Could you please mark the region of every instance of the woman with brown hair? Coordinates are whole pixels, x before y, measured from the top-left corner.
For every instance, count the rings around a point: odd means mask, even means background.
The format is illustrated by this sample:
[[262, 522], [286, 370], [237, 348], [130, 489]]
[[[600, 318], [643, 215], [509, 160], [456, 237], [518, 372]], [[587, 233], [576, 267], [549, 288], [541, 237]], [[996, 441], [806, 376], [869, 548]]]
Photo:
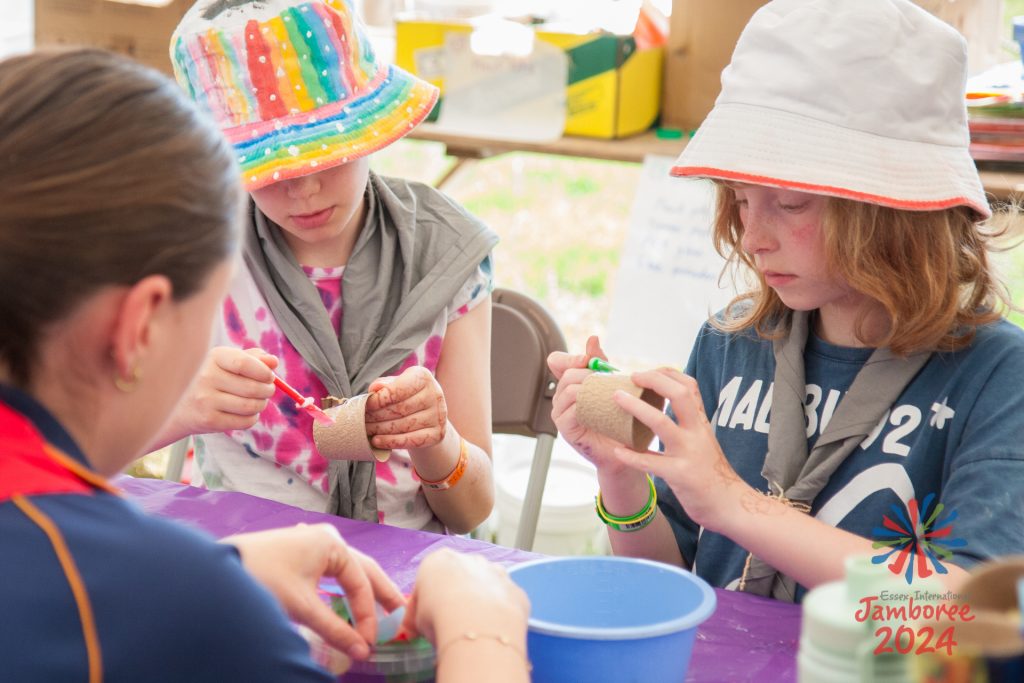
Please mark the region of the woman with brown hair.
[[773, 0], [755, 14], [738, 42], [715, 107], [672, 169], [677, 176], [713, 179], [719, 190], [713, 237], [722, 255], [754, 284], [707, 324], [698, 337], [685, 373], [669, 368], [634, 374], [633, 381], [670, 399], [668, 415], [623, 394], [616, 403], [656, 432], [663, 451], [635, 452], [579, 426], [574, 399], [590, 358], [604, 355], [594, 338], [583, 356], [555, 355], [548, 362], [561, 379], [553, 405], [557, 423], [568, 440], [597, 466], [601, 488], [598, 508], [617, 554], [645, 556], [689, 567], [712, 584], [793, 601], [807, 589], [842, 576], [846, 557], [876, 552], [875, 562], [909, 581], [938, 574], [954, 588], [974, 562], [1024, 550], [1024, 508], [1014, 498], [1010, 483], [1024, 479], [1024, 454], [1019, 435], [1024, 409], [1024, 333], [1000, 317], [1006, 302], [989, 262], [991, 212], [967, 146], [964, 40], [953, 29], [906, 0]]
[[[199, 113], [175, 84], [153, 71], [99, 50], [81, 50], [24, 55], [0, 62], [0, 436], [0, 660], [5, 681], [329, 681], [280, 609], [353, 657], [365, 658], [376, 636], [375, 601], [392, 611], [406, 602], [374, 561], [347, 546], [332, 525], [320, 524], [235, 536], [219, 544], [167, 521], [146, 517], [106, 481], [147, 448], [191, 381], [207, 350], [213, 318], [238, 257], [242, 198], [234, 156], [216, 128]], [[518, 644], [525, 642], [526, 599], [498, 568], [448, 553], [433, 559], [406, 617], [410, 628], [460, 643], [464, 629], [486, 627]], [[349, 626], [319, 600], [315, 588], [323, 576], [335, 577], [347, 593], [359, 626]], [[436, 607], [450, 580], [461, 586], [487, 586], [475, 604], [442, 612]], [[480, 654], [471, 643], [450, 648], [448, 669]]]

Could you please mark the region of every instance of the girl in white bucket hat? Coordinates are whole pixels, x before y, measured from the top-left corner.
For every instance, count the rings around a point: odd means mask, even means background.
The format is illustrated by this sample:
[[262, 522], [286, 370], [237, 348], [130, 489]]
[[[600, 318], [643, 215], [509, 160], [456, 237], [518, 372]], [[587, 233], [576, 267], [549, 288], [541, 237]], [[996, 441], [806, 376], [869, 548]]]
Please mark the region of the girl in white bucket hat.
[[818, 584], [842, 577], [845, 557], [873, 553], [880, 572], [890, 571], [909, 582], [932, 576], [955, 586], [974, 563], [992, 556], [1024, 552], [1024, 512], [1009, 483], [1024, 480], [1024, 448], [1018, 435], [1024, 413], [1024, 332], [999, 316], [1008, 303], [989, 265], [990, 209], [970, 155], [964, 103], [965, 42], [955, 30], [906, 0], [774, 0], [755, 13], [739, 40], [714, 109], [673, 167], [674, 176], [712, 179], [719, 188], [713, 240], [730, 265], [751, 274], [754, 285], [704, 326], [684, 373], [668, 368], [633, 374], [633, 381], [670, 399], [668, 416], [629, 395], [616, 396], [617, 404], [654, 430], [663, 452], [636, 452], [585, 429], [576, 421], [575, 398], [590, 358], [604, 355], [594, 337], [583, 355], [556, 354], [548, 361], [560, 379], [553, 411], [562, 434], [597, 467], [602, 491], [597, 506], [617, 554], [651, 557], [691, 568], [710, 583], [793, 601]]

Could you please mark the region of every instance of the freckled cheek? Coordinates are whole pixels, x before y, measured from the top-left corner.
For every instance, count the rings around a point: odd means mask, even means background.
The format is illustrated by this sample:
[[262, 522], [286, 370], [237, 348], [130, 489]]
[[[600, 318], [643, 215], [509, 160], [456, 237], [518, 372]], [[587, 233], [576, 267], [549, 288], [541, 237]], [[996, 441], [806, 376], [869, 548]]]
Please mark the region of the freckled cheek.
[[792, 229], [790, 233], [792, 244], [803, 252], [810, 258], [823, 264], [826, 260], [826, 249], [825, 240], [819, 225], [810, 221], [809, 223], [804, 223]]
[[834, 276], [829, 270], [824, 238], [818, 224], [813, 221], [806, 221], [792, 228], [789, 232], [789, 244], [791, 248], [790, 254], [802, 265], [801, 269], [804, 279], [809, 284], [814, 282], [813, 287], [826, 287], [831, 288], [839, 285]]
[[799, 224], [791, 229], [791, 235], [794, 241], [803, 245], [823, 250], [824, 242], [819, 223], [815, 221], [808, 221]]

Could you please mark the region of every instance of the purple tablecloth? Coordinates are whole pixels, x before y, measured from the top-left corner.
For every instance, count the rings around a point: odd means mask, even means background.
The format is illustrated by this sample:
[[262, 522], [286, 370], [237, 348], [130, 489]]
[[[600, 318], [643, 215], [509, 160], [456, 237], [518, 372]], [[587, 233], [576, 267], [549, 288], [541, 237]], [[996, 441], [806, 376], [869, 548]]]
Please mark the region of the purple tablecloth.
[[[120, 477], [114, 483], [148, 513], [171, 518], [219, 537], [246, 531], [256, 531], [299, 523], [328, 522], [337, 527], [348, 543], [375, 558], [403, 591], [411, 589], [420, 560], [436, 548], [447, 547], [463, 552], [479, 554], [493, 561], [508, 565], [534, 558], [539, 555], [472, 540], [361, 522], [303, 510], [241, 493], [215, 492], [159, 480]], [[687, 682], [795, 681], [800, 619], [800, 607], [716, 588], [717, 610], [699, 629], [687, 678]]]

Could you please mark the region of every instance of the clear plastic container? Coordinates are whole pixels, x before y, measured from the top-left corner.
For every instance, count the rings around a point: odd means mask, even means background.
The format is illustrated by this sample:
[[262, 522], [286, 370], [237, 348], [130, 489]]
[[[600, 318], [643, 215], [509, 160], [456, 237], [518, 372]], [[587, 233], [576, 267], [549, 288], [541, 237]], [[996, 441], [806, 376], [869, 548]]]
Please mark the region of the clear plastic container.
[[[403, 606], [388, 615], [378, 603], [377, 608], [378, 630], [378, 642], [368, 659], [361, 661], [352, 660], [324, 643], [320, 638], [307, 629], [304, 634], [311, 643], [313, 659], [333, 673], [345, 672], [337, 679], [341, 683], [435, 683], [435, 652], [429, 642], [422, 637], [411, 640], [394, 638], [406, 613]], [[321, 593], [336, 614], [351, 622], [351, 612], [345, 598], [336, 585], [321, 584]]]
[[435, 683], [435, 653], [433, 648], [425, 639], [420, 638], [407, 642], [395, 642], [379, 645], [366, 661], [353, 661], [350, 668], [338, 681], [345, 683]]
[[435, 653], [433, 647], [424, 639], [420, 638], [410, 641], [396, 641], [378, 645], [368, 659], [363, 661], [354, 661], [324, 642], [316, 633], [304, 626], [298, 625], [297, 630], [310, 642], [312, 659], [328, 671], [339, 676], [338, 683], [435, 683]]

